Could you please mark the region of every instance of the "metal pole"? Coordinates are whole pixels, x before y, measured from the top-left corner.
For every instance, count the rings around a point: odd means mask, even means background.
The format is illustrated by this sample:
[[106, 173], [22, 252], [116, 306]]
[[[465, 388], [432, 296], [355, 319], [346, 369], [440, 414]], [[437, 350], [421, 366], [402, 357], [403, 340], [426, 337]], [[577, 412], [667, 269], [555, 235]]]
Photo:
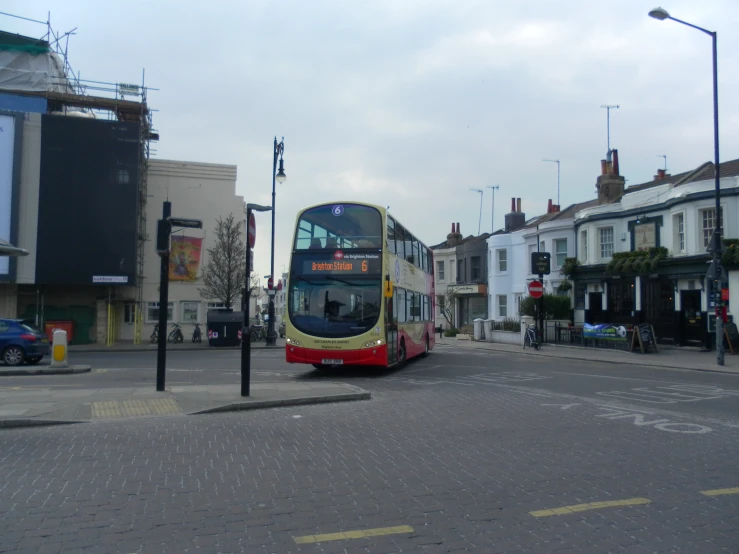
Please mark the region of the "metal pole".
[[492, 197], [492, 206], [491, 221], [491, 225], [492, 229], [491, 232], [493, 233], [495, 232], [494, 219], [494, 196], [495, 190], [499, 190], [499, 186], [495, 185], [497, 186], [487, 186], [487, 188], [491, 189]]
[[718, 90], [717, 73], [717, 33], [712, 31], [713, 77], [713, 101], [714, 123], [714, 145], [715, 167], [715, 227], [714, 262], [716, 269], [715, 305], [718, 310], [716, 321], [716, 351], [717, 365], [724, 366], [724, 355], [723, 305], [721, 290], [723, 286], [723, 271], [721, 265], [721, 230], [720, 175], [719, 140]]
[[[245, 268], [246, 270], [244, 288], [245, 300], [244, 308], [242, 338], [241, 353], [241, 397], [247, 397], [250, 395], [250, 357], [251, 343], [249, 317], [250, 307], [250, 292], [249, 288], [251, 268], [251, 249], [248, 236], [247, 236], [246, 247], [246, 255]], [[252, 212], [248, 208], [246, 213], [247, 221], [247, 234]]]
[[[157, 362], [156, 389], [159, 392], [163, 392], [165, 388], [166, 358], [167, 324], [168, 306], [168, 291], [169, 279], [168, 275], [169, 267], [169, 254], [161, 255], [160, 264], [160, 287], [159, 310], [159, 321]], [[163, 201], [162, 219], [166, 222], [171, 215], [171, 202]], [[168, 242], [171, 229], [168, 229]]]
[[[271, 248], [270, 275], [274, 283], [274, 261], [275, 239], [275, 203], [276, 193], [275, 189], [276, 177], [276, 172], [278, 156], [278, 144], [275, 135], [274, 144], [273, 168], [272, 177], [273, 175], [272, 189], [272, 209], [271, 218], [272, 222], [271, 235]], [[274, 334], [274, 297], [269, 295], [268, 314], [269, 317], [267, 335], [267, 346], [274, 346], [276, 342]]]
[[560, 163], [561, 162], [557, 161], [558, 173], [558, 179], [557, 198], [557, 205], [560, 206]]

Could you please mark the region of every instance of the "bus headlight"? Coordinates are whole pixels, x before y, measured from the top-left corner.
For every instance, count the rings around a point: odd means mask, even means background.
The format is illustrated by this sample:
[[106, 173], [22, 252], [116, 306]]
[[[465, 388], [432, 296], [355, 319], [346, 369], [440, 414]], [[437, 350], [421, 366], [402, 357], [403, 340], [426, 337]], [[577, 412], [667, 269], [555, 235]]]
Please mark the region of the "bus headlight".
[[378, 340], [367, 341], [369, 342], [364, 343], [363, 348], [370, 348], [378, 346], [382, 344], [382, 340], [380, 339], [376, 339]]
[[301, 342], [294, 339], [288, 337], [286, 340], [287, 344], [294, 346], [302, 346], [302, 344]]

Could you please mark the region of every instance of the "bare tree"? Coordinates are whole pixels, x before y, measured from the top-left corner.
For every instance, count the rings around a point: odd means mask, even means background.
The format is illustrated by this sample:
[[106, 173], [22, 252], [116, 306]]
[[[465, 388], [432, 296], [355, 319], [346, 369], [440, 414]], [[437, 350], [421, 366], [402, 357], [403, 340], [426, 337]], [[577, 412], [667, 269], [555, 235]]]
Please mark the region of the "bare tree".
[[438, 295], [437, 300], [440, 310], [447, 322], [450, 328], [455, 326], [453, 325], [454, 318], [455, 304], [457, 296], [454, 292], [447, 289], [446, 293], [442, 295]]
[[[214, 247], [207, 249], [208, 259], [202, 273], [203, 288], [198, 289], [202, 298], [220, 301], [227, 309], [232, 308], [237, 298], [241, 296], [244, 285], [246, 253], [243, 237], [243, 228], [244, 222], [236, 219], [232, 213], [225, 218], [219, 217], [216, 222], [215, 237], [215, 243]], [[250, 281], [250, 291], [254, 288], [255, 278], [252, 274]]]

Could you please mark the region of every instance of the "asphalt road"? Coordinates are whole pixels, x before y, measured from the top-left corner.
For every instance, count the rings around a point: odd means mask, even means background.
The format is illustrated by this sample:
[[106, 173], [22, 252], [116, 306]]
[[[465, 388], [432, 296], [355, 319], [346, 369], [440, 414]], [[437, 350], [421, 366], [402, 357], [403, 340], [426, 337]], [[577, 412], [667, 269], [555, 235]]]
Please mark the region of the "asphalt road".
[[[230, 414], [128, 421], [0, 432], [0, 550], [38, 552], [298, 552], [739, 552], [739, 376], [543, 358], [443, 346], [398, 371], [344, 369], [323, 373], [285, 363], [281, 352], [261, 351], [253, 353], [254, 380], [326, 379], [349, 382], [372, 391], [372, 401]], [[73, 362], [94, 365], [91, 374], [2, 378], [2, 387], [100, 387], [154, 384], [156, 356], [153, 352], [117, 354], [75, 353]], [[234, 383], [238, 387], [239, 351], [169, 352], [168, 384]]]

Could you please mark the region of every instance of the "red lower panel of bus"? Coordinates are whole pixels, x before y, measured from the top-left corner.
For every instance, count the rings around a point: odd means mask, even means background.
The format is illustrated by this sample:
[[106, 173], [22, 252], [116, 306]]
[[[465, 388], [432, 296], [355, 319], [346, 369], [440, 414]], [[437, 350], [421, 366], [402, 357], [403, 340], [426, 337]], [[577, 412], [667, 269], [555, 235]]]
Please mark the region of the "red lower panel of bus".
[[321, 364], [330, 363], [323, 360], [341, 360], [342, 364], [349, 365], [387, 366], [388, 355], [387, 354], [387, 345], [383, 344], [374, 348], [365, 348], [358, 350], [323, 350], [311, 349], [288, 345], [286, 347], [286, 362], [291, 363]]

